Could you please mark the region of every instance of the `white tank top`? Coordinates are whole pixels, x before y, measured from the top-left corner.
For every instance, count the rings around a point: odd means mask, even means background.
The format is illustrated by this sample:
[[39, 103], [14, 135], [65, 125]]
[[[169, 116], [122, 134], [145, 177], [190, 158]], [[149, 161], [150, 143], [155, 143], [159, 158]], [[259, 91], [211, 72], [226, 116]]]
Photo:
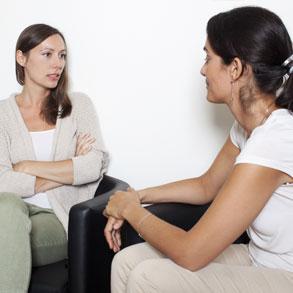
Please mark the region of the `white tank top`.
[[[49, 161], [51, 153], [55, 129], [51, 129], [44, 131], [30, 132], [35, 153], [36, 159], [36, 160], [41, 161]], [[52, 208], [49, 202], [46, 192], [42, 192], [44, 193], [38, 193], [29, 198], [25, 198], [24, 201], [31, 204], [44, 208]]]

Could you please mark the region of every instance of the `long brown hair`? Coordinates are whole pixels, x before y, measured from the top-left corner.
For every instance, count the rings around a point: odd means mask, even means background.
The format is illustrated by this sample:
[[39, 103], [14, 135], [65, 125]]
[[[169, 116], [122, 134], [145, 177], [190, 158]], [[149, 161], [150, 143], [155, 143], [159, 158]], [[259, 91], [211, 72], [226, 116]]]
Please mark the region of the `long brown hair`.
[[[55, 125], [57, 118], [63, 118], [70, 115], [72, 109], [72, 105], [67, 93], [68, 89], [68, 80], [67, 65], [65, 62], [65, 66], [62, 73], [56, 88], [52, 89], [49, 94], [44, 101], [40, 113], [48, 124]], [[24, 29], [20, 35], [17, 41], [16, 46], [16, 53], [19, 49], [23, 54], [27, 54], [32, 49], [37, 46], [46, 39], [51, 36], [57, 34], [62, 38], [66, 45], [65, 39], [62, 33], [57, 29], [45, 24], [34, 24]], [[24, 69], [16, 60], [16, 79], [20, 85], [24, 85], [24, 81], [25, 75]]]

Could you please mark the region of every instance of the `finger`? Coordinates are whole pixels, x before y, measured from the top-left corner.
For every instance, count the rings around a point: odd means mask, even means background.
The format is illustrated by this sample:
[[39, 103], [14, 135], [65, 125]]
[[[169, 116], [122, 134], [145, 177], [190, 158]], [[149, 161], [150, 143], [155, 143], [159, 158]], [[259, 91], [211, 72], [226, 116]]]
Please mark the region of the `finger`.
[[107, 223], [104, 229], [104, 235], [108, 244], [110, 249], [114, 248], [113, 247], [114, 242], [113, 244], [112, 234], [113, 228], [113, 223], [115, 219], [111, 218], [109, 218]]
[[85, 140], [87, 141], [82, 141], [79, 145], [80, 148], [85, 149], [92, 145], [95, 141], [94, 137], [93, 139]]
[[[122, 243], [121, 240], [121, 235], [120, 231], [122, 226], [124, 222], [124, 220], [116, 220], [114, 224], [113, 223], [113, 228], [115, 231], [114, 238], [115, 236], [115, 245], [118, 249], [119, 250], [120, 250], [121, 244]], [[113, 240], [114, 242], [114, 239]]]
[[121, 245], [121, 236], [120, 229], [118, 231], [117, 229], [115, 235], [117, 246], [118, 244], [120, 250]]
[[114, 229], [117, 230], [121, 228], [124, 222], [124, 220], [116, 220], [113, 226]]
[[118, 252], [120, 249], [121, 244], [120, 235], [120, 231], [118, 230], [119, 231], [114, 230], [114, 232], [112, 234], [112, 239], [114, 243], [115, 252]]
[[83, 133], [84, 134], [80, 134], [78, 137], [78, 141], [80, 145], [81, 144], [89, 138], [89, 134]]
[[112, 239], [112, 235], [110, 231], [108, 230], [104, 230], [104, 235], [108, 244], [109, 248], [112, 249], [113, 249], [114, 245], [114, 243]]
[[78, 154], [80, 155], [84, 155], [91, 151], [92, 147], [92, 145], [86, 144], [84, 145], [82, 145], [79, 149]]
[[84, 138], [86, 134], [84, 133], [80, 133], [78, 136], [79, 141], [82, 141]]
[[88, 142], [92, 143], [93, 142], [96, 140], [95, 137], [91, 136], [87, 136], [89, 137], [86, 137], [85, 141]]
[[119, 250], [119, 246], [117, 242], [115, 234], [116, 234], [116, 232], [114, 229], [112, 232], [113, 249], [113, 250], [115, 253]]
[[85, 137], [85, 138], [79, 141], [79, 144], [84, 146], [85, 145], [92, 144], [95, 140], [95, 138], [89, 137]]

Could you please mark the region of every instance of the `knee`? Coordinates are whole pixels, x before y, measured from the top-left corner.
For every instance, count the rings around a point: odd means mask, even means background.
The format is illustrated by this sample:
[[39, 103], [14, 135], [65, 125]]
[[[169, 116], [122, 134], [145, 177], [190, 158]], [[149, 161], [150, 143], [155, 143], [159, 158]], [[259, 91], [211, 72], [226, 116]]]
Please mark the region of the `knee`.
[[30, 230], [29, 212], [27, 207], [24, 201], [19, 197], [14, 194], [10, 193], [0, 193], [0, 222], [2, 223], [6, 223], [5, 225], [10, 227], [17, 226], [23, 226], [27, 227], [28, 230]]
[[111, 274], [114, 275], [120, 275], [122, 271], [124, 271], [128, 266], [127, 264], [130, 260], [129, 256], [127, 253], [127, 248], [124, 249], [120, 251], [116, 254], [115, 255], [112, 261], [111, 268]]
[[4, 210], [23, 210], [23, 211], [27, 210], [25, 203], [20, 197], [15, 194], [11, 193], [0, 193], [0, 207], [1, 211]]
[[127, 293], [152, 293], [159, 292], [163, 293], [165, 288], [163, 283], [165, 280], [162, 275], [160, 278], [158, 275], [159, 274], [156, 264], [153, 260], [145, 260], [135, 267], [131, 272], [128, 279], [127, 286]]

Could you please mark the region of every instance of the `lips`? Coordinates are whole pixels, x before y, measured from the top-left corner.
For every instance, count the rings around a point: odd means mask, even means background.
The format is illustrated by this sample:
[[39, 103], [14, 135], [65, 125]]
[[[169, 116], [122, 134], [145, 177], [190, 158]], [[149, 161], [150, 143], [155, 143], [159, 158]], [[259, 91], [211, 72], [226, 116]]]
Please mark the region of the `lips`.
[[48, 74], [47, 76], [50, 80], [54, 81], [58, 81], [60, 77], [60, 74], [56, 73], [51, 73], [53, 74]]

